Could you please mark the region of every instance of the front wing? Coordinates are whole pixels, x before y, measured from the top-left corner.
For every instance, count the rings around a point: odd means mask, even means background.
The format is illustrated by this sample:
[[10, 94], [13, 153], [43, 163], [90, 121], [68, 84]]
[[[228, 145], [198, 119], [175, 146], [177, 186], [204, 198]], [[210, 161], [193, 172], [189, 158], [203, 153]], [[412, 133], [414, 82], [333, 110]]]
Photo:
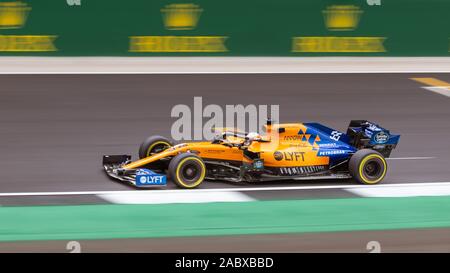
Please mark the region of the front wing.
[[136, 179], [135, 181], [136, 175], [135, 170], [130, 170], [124, 171], [126, 170], [121, 169], [122, 166], [131, 162], [131, 155], [104, 155], [102, 163], [105, 171], [108, 176], [117, 180], [129, 183], [136, 186]]

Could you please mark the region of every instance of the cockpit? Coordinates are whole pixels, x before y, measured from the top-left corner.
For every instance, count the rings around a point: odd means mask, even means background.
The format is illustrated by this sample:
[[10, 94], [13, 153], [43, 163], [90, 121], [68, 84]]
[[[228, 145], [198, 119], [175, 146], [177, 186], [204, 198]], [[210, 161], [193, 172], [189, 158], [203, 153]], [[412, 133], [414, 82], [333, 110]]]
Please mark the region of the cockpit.
[[220, 144], [231, 147], [236, 147], [241, 148], [250, 146], [254, 141], [267, 142], [267, 140], [263, 140], [263, 139], [260, 134], [256, 132], [252, 132], [248, 133], [235, 131], [233, 132], [229, 131], [226, 131], [222, 132], [218, 132], [215, 136], [212, 141], [213, 144]]

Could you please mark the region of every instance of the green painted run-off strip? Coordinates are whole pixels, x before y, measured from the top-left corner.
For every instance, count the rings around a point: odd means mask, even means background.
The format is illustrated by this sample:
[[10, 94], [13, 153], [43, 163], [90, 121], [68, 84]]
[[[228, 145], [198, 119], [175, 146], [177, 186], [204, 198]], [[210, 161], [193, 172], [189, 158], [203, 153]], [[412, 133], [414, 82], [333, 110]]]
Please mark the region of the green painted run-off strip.
[[374, 198], [272, 201], [233, 203], [185, 204], [140, 205], [97, 205], [18, 207], [0, 207], [0, 241], [33, 240], [66, 240], [89, 239], [133, 238], [156, 237], [253, 234], [307, 232], [319, 232], [419, 228], [450, 227], [450, 196], [438, 197]]

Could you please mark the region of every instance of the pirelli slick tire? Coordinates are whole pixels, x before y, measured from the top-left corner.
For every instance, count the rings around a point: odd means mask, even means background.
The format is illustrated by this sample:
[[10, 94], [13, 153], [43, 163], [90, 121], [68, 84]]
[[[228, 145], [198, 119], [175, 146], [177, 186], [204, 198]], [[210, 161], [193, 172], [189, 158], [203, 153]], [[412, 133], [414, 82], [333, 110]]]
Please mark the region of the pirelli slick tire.
[[139, 157], [140, 159], [145, 158], [152, 155], [153, 154], [161, 152], [170, 147], [173, 146], [171, 142], [167, 138], [160, 136], [151, 136], [145, 140], [141, 145], [139, 149]]
[[349, 171], [352, 176], [357, 182], [370, 185], [379, 183], [383, 180], [386, 174], [387, 170], [387, 164], [385, 158], [379, 153], [373, 150], [367, 149], [363, 149], [358, 151], [350, 158], [349, 165]]
[[[163, 151], [172, 146], [173, 146], [171, 142], [166, 138], [161, 136], [151, 136], [145, 140], [141, 145], [139, 149], [139, 158], [141, 159]], [[166, 170], [169, 162], [162, 160], [157, 161], [148, 164], [142, 167], [158, 172], [162, 172]]]
[[206, 174], [206, 167], [202, 159], [196, 155], [191, 153], [184, 153], [176, 156], [172, 159], [169, 165], [168, 170], [169, 175], [176, 185], [181, 188], [187, 189], [191, 189], [197, 187], [202, 183], [205, 178]]

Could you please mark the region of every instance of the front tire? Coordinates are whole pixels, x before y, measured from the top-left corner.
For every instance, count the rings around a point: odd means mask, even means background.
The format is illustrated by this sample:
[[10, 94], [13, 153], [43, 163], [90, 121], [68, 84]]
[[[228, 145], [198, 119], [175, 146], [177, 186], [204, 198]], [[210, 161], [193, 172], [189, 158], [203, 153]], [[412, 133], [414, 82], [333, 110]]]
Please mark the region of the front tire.
[[372, 185], [381, 182], [384, 178], [386, 174], [387, 170], [387, 164], [385, 158], [379, 153], [373, 150], [367, 149], [363, 149], [358, 151], [350, 158], [349, 165], [349, 171], [353, 178], [359, 183]]
[[202, 159], [196, 155], [191, 153], [184, 153], [176, 156], [172, 159], [169, 165], [168, 171], [171, 178], [174, 182], [179, 188], [190, 189], [197, 187], [202, 183], [206, 175], [206, 167]]
[[[167, 138], [160, 136], [151, 136], [145, 140], [141, 145], [139, 149], [139, 158], [142, 159], [165, 150], [168, 148], [173, 146], [171, 142]], [[153, 162], [146, 165], [145, 167], [154, 171], [161, 172], [167, 169], [168, 161], [158, 160], [160, 161]]]
[[141, 145], [139, 149], [139, 158], [142, 159], [157, 153], [161, 152], [170, 147], [173, 146], [171, 142], [167, 138], [160, 136], [151, 136], [145, 140]]

